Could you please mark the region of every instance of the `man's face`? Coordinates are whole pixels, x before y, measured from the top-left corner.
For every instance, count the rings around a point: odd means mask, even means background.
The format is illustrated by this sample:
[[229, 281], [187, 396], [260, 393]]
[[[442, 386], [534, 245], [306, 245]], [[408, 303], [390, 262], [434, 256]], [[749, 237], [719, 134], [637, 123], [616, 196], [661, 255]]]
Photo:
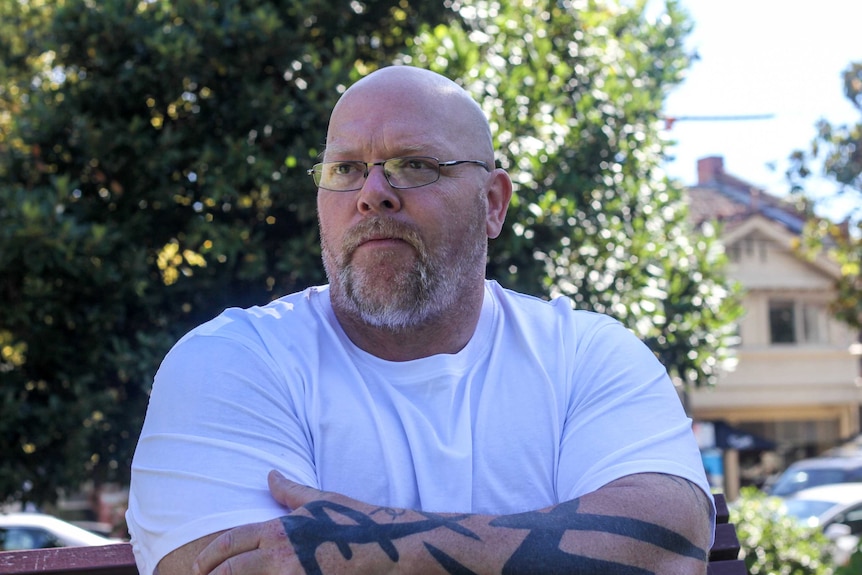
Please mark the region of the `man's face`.
[[[473, 286], [484, 277], [487, 243], [486, 227], [488, 215], [485, 186], [489, 175], [481, 166], [467, 164], [442, 169], [440, 181], [422, 187], [402, 190], [389, 186], [379, 165], [371, 169], [362, 189], [350, 192], [318, 191], [318, 208], [324, 265], [331, 285], [333, 306], [370, 325], [398, 331], [419, 324], [457, 306], [459, 295], [466, 286]], [[350, 160], [376, 162], [395, 157], [423, 155], [436, 157], [440, 160], [473, 159], [447, 129], [448, 119], [429, 109], [428, 103], [407, 98], [395, 91], [354, 94], [338, 107], [331, 120], [325, 161]]]

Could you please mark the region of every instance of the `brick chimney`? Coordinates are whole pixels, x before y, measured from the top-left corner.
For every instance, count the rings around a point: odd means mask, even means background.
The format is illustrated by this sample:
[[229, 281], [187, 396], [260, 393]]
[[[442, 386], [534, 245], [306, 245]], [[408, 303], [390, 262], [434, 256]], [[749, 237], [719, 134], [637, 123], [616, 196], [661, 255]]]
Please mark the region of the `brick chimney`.
[[698, 185], [706, 185], [717, 181], [720, 175], [724, 174], [723, 156], [711, 156], [699, 159], [697, 163], [698, 181]]

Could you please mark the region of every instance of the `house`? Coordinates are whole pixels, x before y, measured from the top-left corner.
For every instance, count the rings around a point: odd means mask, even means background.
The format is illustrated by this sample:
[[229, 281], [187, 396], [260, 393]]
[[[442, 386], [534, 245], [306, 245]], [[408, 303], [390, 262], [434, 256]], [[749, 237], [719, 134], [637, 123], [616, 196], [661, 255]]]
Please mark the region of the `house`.
[[862, 392], [858, 357], [852, 351], [858, 348], [859, 334], [830, 315], [828, 307], [835, 295], [834, 284], [841, 270], [823, 255], [811, 261], [793, 250], [807, 218], [783, 200], [725, 172], [722, 157], [709, 157], [698, 160], [698, 183], [687, 190], [691, 217], [696, 225], [709, 221], [721, 224], [721, 239], [729, 259], [728, 276], [742, 285], [744, 314], [738, 324], [737, 369], [723, 375], [712, 389], [694, 389], [689, 396], [690, 413], [696, 423], [723, 424], [769, 445], [772, 449], [755, 449], [751, 441], [725, 447], [721, 452], [724, 488], [729, 501], [735, 499], [740, 483], [759, 483], [794, 460], [815, 455], [859, 433]]

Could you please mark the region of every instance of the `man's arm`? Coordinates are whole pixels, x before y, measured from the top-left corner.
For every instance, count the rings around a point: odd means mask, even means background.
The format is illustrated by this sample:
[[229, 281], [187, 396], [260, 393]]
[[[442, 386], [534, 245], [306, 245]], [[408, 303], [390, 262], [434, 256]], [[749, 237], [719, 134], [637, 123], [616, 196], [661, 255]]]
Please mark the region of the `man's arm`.
[[436, 513], [377, 507], [336, 494], [303, 487], [274, 473], [270, 475], [270, 486], [278, 502], [295, 511], [279, 519], [229, 530], [216, 537], [199, 540], [169, 555], [160, 565], [161, 575], [190, 571], [185, 561], [185, 571], [167, 571], [169, 560], [183, 555], [186, 562], [204, 543], [209, 542], [197, 558], [195, 574], [305, 573], [311, 575], [338, 573], [439, 573], [459, 574], [484, 573], [595, 573], [689, 575], [705, 573], [711, 530], [711, 505], [703, 492], [688, 481], [671, 475], [640, 474], [624, 477], [580, 498], [536, 511], [502, 516]]

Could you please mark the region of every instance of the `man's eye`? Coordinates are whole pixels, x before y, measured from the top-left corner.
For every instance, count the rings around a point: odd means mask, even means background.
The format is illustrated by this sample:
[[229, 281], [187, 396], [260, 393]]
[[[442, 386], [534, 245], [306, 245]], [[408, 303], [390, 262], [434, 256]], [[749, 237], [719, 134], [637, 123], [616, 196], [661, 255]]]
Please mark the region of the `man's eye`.
[[355, 165], [347, 163], [341, 163], [337, 164], [334, 164], [332, 168], [332, 173], [336, 175], [348, 175], [352, 173], [356, 169]]
[[429, 160], [421, 158], [411, 158], [403, 161], [400, 167], [405, 169], [416, 170], [432, 170], [434, 169]]

